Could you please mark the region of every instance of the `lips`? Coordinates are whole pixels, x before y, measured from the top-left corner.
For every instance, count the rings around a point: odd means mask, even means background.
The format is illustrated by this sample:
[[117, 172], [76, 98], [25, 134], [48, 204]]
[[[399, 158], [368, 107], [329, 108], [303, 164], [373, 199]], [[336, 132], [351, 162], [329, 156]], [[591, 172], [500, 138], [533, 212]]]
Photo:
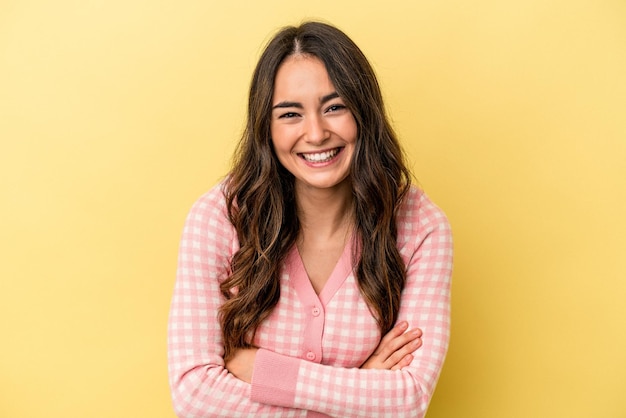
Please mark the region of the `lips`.
[[298, 155], [306, 161], [312, 163], [322, 163], [327, 162], [331, 160], [343, 149], [340, 147], [321, 152], [309, 153], [299, 153]]

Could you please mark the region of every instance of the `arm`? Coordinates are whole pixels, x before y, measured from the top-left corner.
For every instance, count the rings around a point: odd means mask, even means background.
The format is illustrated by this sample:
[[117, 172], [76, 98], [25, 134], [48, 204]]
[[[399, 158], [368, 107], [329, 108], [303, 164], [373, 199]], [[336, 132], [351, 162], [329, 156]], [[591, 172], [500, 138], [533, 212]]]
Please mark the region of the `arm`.
[[450, 280], [452, 263], [452, 245], [449, 225], [443, 213], [422, 196], [417, 219], [405, 219], [406, 224], [400, 227], [408, 228], [419, 222], [418, 230], [405, 232], [411, 234], [414, 240], [411, 254], [407, 254], [407, 283], [402, 296], [399, 321], [404, 321], [423, 330], [422, 345], [409, 365], [401, 370], [366, 370], [331, 367], [285, 356], [263, 349], [256, 351], [252, 381], [251, 399], [273, 405], [313, 410], [333, 416], [351, 417], [362, 416], [366, 412], [371, 416], [424, 416], [441, 370], [447, 349], [449, 337]]
[[[407, 332], [408, 324], [403, 320], [385, 335], [374, 352], [360, 368], [365, 369], [398, 370], [409, 365], [414, 358], [412, 354], [415, 351], [421, 346], [421, 338], [422, 332], [418, 327]], [[254, 369], [254, 364], [258, 348], [243, 348], [237, 349], [230, 359], [226, 362], [225, 366], [228, 371], [239, 379], [247, 383], [251, 383]]]
[[187, 219], [181, 243], [176, 285], [170, 315], [168, 349], [170, 382], [175, 409], [179, 416], [304, 416], [307, 409], [336, 416], [359, 416], [365, 411], [370, 415], [417, 416], [423, 416], [441, 368], [447, 347], [449, 320], [449, 294], [451, 259], [451, 244], [447, 222], [441, 213], [418, 215], [426, 219], [417, 234], [412, 234], [413, 246], [406, 254], [408, 273], [399, 319], [424, 329], [423, 343], [410, 364], [401, 371], [348, 369], [325, 366], [281, 355], [260, 348], [257, 353], [252, 386], [236, 378], [224, 368], [222, 339], [216, 312], [222, 301], [218, 286], [220, 280], [227, 276], [230, 257], [237, 247], [234, 231], [227, 220], [221, 192], [214, 190], [195, 204]]
[[218, 284], [228, 275], [230, 258], [237, 245], [235, 233], [226, 216], [224, 200], [220, 189], [217, 187], [197, 201], [187, 217], [180, 246], [177, 275], [170, 311], [168, 334], [168, 365], [172, 398], [176, 414], [181, 417], [227, 417], [276, 416], [290, 411], [285, 408], [259, 403], [250, 399], [250, 386], [228, 373], [224, 366], [222, 337], [217, 315], [219, 307], [223, 301]]

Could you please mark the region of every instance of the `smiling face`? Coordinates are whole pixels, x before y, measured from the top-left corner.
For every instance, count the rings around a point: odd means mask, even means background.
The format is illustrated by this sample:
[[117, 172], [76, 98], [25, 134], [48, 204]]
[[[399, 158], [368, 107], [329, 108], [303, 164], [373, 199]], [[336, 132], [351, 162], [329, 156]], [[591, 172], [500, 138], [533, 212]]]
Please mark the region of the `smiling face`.
[[337, 188], [347, 185], [357, 134], [357, 126], [352, 114], [336, 91], [324, 65], [318, 58], [306, 55], [292, 55], [281, 64], [276, 75], [272, 101], [271, 130], [272, 143], [276, 154], [280, 162], [295, 178], [296, 190]]

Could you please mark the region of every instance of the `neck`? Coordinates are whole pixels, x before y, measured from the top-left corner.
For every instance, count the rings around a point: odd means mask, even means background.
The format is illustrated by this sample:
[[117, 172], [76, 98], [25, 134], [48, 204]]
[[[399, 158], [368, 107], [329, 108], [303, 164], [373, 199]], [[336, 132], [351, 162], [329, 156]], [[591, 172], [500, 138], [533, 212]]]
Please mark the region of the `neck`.
[[352, 191], [349, 181], [345, 181], [333, 188], [325, 189], [319, 189], [309, 188], [296, 184], [296, 199], [298, 211], [298, 215], [301, 226], [301, 232], [303, 236], [316, 237], [320, 239], [327, 239], [338, 233], [345, 235], [350, 227], [352, 218]]

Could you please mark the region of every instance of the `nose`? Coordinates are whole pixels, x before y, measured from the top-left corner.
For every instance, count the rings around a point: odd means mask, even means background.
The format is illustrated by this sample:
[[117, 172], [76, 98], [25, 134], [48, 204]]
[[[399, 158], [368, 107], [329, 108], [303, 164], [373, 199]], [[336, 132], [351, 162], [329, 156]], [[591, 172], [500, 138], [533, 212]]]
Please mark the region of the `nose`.
[[318, 115], [314, 115], [307, 118], [305, 128], [306, 130], [305, 135], [306, 141], [312, 144], [317, 145], [322, 144], [328, 137], [328, 132], [325, 125], [323, 118]]

